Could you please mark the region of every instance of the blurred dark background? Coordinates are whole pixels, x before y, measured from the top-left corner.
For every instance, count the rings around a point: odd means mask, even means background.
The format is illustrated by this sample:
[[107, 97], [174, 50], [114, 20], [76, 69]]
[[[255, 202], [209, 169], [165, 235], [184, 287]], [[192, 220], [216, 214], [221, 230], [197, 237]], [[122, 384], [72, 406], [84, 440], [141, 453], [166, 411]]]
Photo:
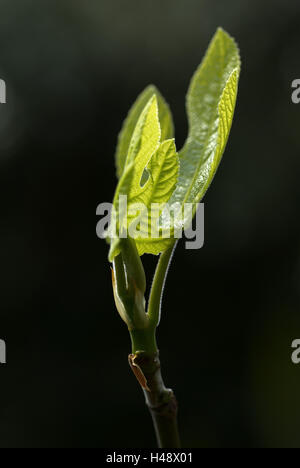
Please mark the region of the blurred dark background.
[[[141, 447], [156, 446], [150, 418], [145, 408], [142, 394], [126, 363], [130, 345], [126, 328], [118, 316], [113, 303], [106, 243], [96, 238], [96, 207], [100, 202], [111, 201], [115, 186], [114, 150], [120, 125], [138, 93], [150, 82], [157, 85], [170, 104], [175, 120], [177, 148], [181, 148], [186, 136], [185, 95], [189, 81], [217, 27], [222, 25], [240, 44], [243, 63], [238, 103], [232, 132], [221, 167], [205, 199], [205, 247], [198, 251], [186, 251], [180, 243], [169, 275], [158, 337], [166, 383], [174, 388], [180, 403], [180, 424], [184, 447], [300, 447], [300, 367], [291, 363], [291, 342], [300, 336], [300, 137], [300, 107], [291, 103], [291, 81], [300, 77], [300, 1], [190, 0], [88, 0], [0, 0], [0, 77], [7, 82], [7, 104], [0, 106], [1, 297], [0, 337], [7, 342], [7, 365], [0, 366], [0, 447]], [[144, 258], [150, 280], [153, 270], [153, 258]]]

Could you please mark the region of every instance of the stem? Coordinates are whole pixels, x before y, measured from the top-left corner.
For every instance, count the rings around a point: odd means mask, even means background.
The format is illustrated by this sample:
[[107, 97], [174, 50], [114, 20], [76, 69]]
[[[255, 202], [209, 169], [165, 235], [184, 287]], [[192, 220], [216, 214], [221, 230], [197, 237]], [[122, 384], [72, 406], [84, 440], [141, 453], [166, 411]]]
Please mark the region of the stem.
[[166, 388], [162, 379], [160, 366], [159, 353], [148, 354], [140, 351], [140, 353], [129, 355], [129, 362], [132, 369], [143, 389], [147, 406], [151, 414], [155, 430], [157, 440], [159, 448], [180, 448], [180, 441], [177, 420], [177, 401], [172, 390]]
[[180, 448], [180, 441], [177, 420], [177, 413], [178, 407], [176, 398], [172, 390], [165, 387], [162, 377], [159, 357], [159, 353], [156, 346], [156, 329], [160, 321], [162, 297], [167, 275], [171, 260], [177, 244], [161, 254], [156, 270], [150, 295], [148, 313], [149, 324], [147, 328], [140, 330], [136, 329], [130, 331], [132, 343], [132, 353], [129, 357], [130, 366], [142, 388], [145, 396], [146, 403], [151, 414], [155, 430], [157, 440], [159, 448]]
[[171, 261], [177, 245], [177, 241], [173, 246], [161, 254], [156, 270], [154, 278], [150, 295], [148, 311], [149, 321], [153, 326], [157, 327], [160, 321], [161, 312], [162, 298], [167, 276]]
[[134, 355], [139, 353], [146, 352], [152, 354], [154, 354], [158, 352], [156, 341], [156, 332], [155, 328], [149, 326], [146, 328], [129, 330], [132, 346], [132, 352]]
[[132, 369], [145, 394], [146, 403], [151, 413], [159, 448], [180, 448], [180, 443], [177, 422], [177, 402], [173, 391], [165, 387], [161, 374], [159, 355], [156, 343], [156, 329], [159, 324], [163, 292], [170, 263], [176, 244], [161, 254], [156, 270], [150, 295], [148, 313], [146, 313], [144, 296], [146, 285], [146, 280], [144, 270], [134, 242], [130, 239], [122, 241], [122, 252], [114, 259], [112, 275], [115, 302], [120, 315], [127, 325], [130, 333], [132, 345], [132, 352], [129, 356], [129, 362]]

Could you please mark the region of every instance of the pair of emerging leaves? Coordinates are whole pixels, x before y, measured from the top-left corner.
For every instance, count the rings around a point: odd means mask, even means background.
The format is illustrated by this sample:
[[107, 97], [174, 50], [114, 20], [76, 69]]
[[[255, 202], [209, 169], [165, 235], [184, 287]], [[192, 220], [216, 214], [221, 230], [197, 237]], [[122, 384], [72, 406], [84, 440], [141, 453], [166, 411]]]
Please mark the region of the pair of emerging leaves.
[[[192, 204], [195, 213], [197, 203], [201, 201], [213, 178], [222, 157], [228, 138], [234, 113], [240, 69], [240, 58], [238, 49], [233, 39], [222, 29], [218, 29], [201, 64], [193, 76], [187, 95], [187, 108], [189, 131], [186, 143], [178, 155], [175, 147], [173, 122], [169, 107], [157, 89], [153, 86], [147, 87], [132, 107], [124, 123], [119, 136], [116, 154], [117, 173], [119, 180], [114, 199], [114, 206], [117, 217], [121, 218], [120, 196], [127, 196], [127, 222], [126, 229], [135, 222], [140, 235], [135, 236], [135, 240], [139, 255], [146, 253], [157, 254], [174, 245], [174, 238], [151, 237], [151, 225], [156, 222], [163, 229], [162, 205], [166, 204], [170, 206], [176, 203], [182, 207], [187, 203]], [[112, 238], [109, 258], [111, 262], [120, 251], [119, 238]], [[159, 208], [153, 211], [150, 218], [145, 218], [137, 208], [141, 204], [151, 212], [151, 204], [159, 204]], [[120, 224], [117, 231], [120, 233]]]

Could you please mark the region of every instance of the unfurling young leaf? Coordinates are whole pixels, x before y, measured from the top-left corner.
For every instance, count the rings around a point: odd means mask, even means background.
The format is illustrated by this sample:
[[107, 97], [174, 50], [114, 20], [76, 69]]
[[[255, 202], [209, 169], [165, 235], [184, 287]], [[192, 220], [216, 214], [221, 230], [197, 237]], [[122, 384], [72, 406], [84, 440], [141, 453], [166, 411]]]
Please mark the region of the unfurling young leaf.
[[[125, 227], [121, 225], [127, 215], [127, 209], [124, 214], [120, 205], [120, 198], [124, 196], [128, 197], [130, 191], [135, 171], [136, 158], [144, 160], [145, 158], [149, 160], [154, 152], [158, 147], [160, 142], [161, 132], [158, 115], [158, 109], [156, 97], [152, 96], [146, 105], [138, 119], [137, 123], [135, 127], [128, 147], [128, 151], [124, 165], [123, 171], [116, 190], [113, 205], [117, 219], [116, 232], [117, 236], [123, 234], [119, 231]], [[112, 238], [109, 256], [109, 260], [112, 261], [116, 255], [120, 252], [118, 236]], [[124, 229], [127, 229], [127, 224]], [[117, 221], [121, 218], [120, 222]]]
[[238, 48], [234, 40], [224, 31], [220, 28], [216, 33], [201, 64], [193, 76], [187, 95], [187, 110], [189, 125], [189, 133], [185, 145], [179, 154], [180, 158], [180, 171], [177, 189], [169, 203], [191, 203], [195, 204], [200, 202], [209, 186], [215, 174], [226, 146], [233, 118], [240, 70], [240, 57]]
[[118, 142], [115, 157], [118, 178], [120, 178], [123, 172], [127, 156], [130, 143], [134, 130], [139, 118], [145, 107], [153, 95], [156, 95], [158, 105], [159, 117], [161, 128], [161, 140], [173, 138], [174, 134], [174, 127], [171, 113], [168, 105], [156, 87], [150, 84], [138, 97], [129, 112], [127, 117], [124, 122], [118, 138]]
[[[120, 235], [123, 228], [131, 234], [132, 223], [137, 220], [134, 227], [136, 233], [134, 237], [139, 254], [148, 253], [157, 254], [166, 249], [174, 241], [169, 238], [151, 237], [153, 224], [158, 220], [165, 203], [169, 200], [176, 186], [179, 166], [174, 139], [165, 140], [159, 146], [161, 135], [158, 106], [156, 94], [149, 100], [139, 118], [133, 133], [129, 146], [127, 158], [125, 162], [123, 172], [116, 191], [114, 202], [115, 213], [120, 220], [116, 233]], [[112, 239], [109, 258], [111, 262], [120, 251], [119, 239]], [[119, 205], [121, 195], [127, 197], [127, 209], [124, 213]], [[153, 204], [160, 204], [159, 208], [151, 212]], [[147, 171], [147, 178], [143, 181], [145, 170]], [[123, 217], [126, 217], [126, 224], [123, 225]]]
[[[137, 158], [134, 179], [129, 193], [128, 202], [129, 214], [128, 216], [129, 226], [135, 217], [135, 212], [139, 210], [140, 204], [140, 215], [138, 219], [139, 230], [134, 237], [138, 249], [139, 255], [146, 253], [158, 254], [169, 247], [173, 242], [172, 238], [165, 238], [159, 237], [159, 232], [153, 236], [153, 232], [159, 230], [158, 225], [159, 218], [165, 206], [175, 189], [178, 177], [179, 165], [174, 139], [163, 141], [146, 166], [146, 159]], [[144, 185], [139, 185], [145, 168], [147, 166], [148, 178]], [[133, 216], [129, 215], [133, 212]]]
[[[173, 121], [168, 105], [154, 86], [148, 86], [137, 99], [126, 118], [119, 136], [116, 154], [117, 173], [120, 178], [115, 195], [114, 202], [115, 213], [121, 220], [117, 225], [117, 235], [122, 229], [134, 231], [134, 237], [139, 255], [146, 253], [157, 254], [171, 247], [174, 242], [175, 232], [191, 223], [191, 216], [183, 217], [184, 204], [193, 205], [192, 216], [196, 212], [197, 204], [201, 201], [215, 174], [226, 146], [234, 114], [240, 68], [240, 60], [239, 51], [235, 42], [224, 30], [218, 29], [201, 64], [193, 76], [187, 95], [187, 108], [189, 131], [186, 142], [179, 154], [179, 163], [173, 137]], [[151, 206], [156, 203], [166, 204], [171, 208], [177, 205], [181, 209], [171, 218], [161, 207], [151, 212]], [[109, 257], [111, 262], [120, 251], [118, 238], [112, 239]], [[119, 204], [121, 195], [127, 196], [128, 210], [123, 211]], [[168, 239], [161, 234], [164, 230], [170, 231]], [[138, 209], [138, 204], [143, 204], [144, 210]], [[126, 214], [127, 218], [126, 224], [122, 221]]]

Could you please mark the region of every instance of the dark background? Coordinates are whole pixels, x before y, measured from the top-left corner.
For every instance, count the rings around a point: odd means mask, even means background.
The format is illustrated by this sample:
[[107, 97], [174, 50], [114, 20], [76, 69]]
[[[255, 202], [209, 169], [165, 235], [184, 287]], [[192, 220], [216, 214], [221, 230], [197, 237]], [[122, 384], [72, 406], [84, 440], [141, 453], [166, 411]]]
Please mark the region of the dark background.
[[[106, 244], [95, 236], [97, 204], [112, 199], [116, 181], [113, 158], [118, 130], [137, 94], [150, 82], [157, 85], [170, 104], [175, 120], [177, 148], [181, 148], [186, 136], [185, 95], [189, 81], [217, 27], [222, 25], [239, 42], [243, 63], [237, 109], [229, 143], [219, 171], [205, 199], [205, 247], [199, 251], [186, 251], [180, 243], [169, 275], [158, 337], [166, 383], [174, 388], [180, 403], [180, 424], [184, 447], [300, 447], [300, 367], [291, 363], [291, 342], [300, 336], [300, 230], [299, 213], [300, 191], [300, 107], [291, 103], [291, 81], [300, 77], [300, 0], [235, 0], [150, 0], [60, 0], [54, 1], [0, 0], [0, 77], [7, 82], [7, 105], [0, 105], [1, 275], [0, 337], [7, 342], [7, 365], [0, 367], [0, 447], [146, 447], [155, 445], [150, 418], [144, 406], [142, 394], [126, 363], [130, 345], [126, 328], [118, 316], [113, 303]], [[150, 282], [153, 269], [153, 258], [145, 258]]]

